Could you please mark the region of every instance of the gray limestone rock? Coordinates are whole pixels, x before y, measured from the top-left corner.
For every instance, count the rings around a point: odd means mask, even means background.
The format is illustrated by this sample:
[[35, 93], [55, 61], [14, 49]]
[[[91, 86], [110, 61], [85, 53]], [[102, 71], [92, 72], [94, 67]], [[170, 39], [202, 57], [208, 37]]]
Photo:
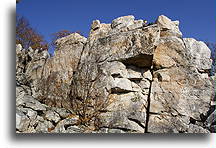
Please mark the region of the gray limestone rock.
[[125, 16], [117, 18], [112, 21], [111, 27], [114, 29], [115, 28], [120, 29], [120, 28], [129, 26], [133, 24], [134, 24], [134, 18], [135, 20], [134, 16], [130, 15], [129, 16]]
[[211, 52], [210, 50], [204, 42], [200, 41], [196, 41], [195, 39], [191, 38], [185, 38], [183, 39], [186, 47], [189, 51], [190, 52], [191, 60], [192, 65], [194, 66], [201, 71], [206, 70], [207, 70], [211, 69], [212, 61], [210, 58], [211, 54]]
[[161, 29], [161, 36], [173, 36], [182, 37], [182, 33], [180, 31], [178, 25], [179, 27], [179, 21], [170, 21], [172, 20], [167, 17], [163, 15], [160, 15], [157, 20], [156, 22], [157, 24]]
[[50, 121], [54, 121], [55, 123], [59, 122], [61, 118], [59, 116], [55, 111], [48, 110], [47, 112], [46, 110], [45, 117], [46, 119]]
[[134, 16], [129, 15], [114, 19], [111, 24], [107, 24], [101, 23], [98, 19], [92, 22], [90, 33], [88, 39], [77, 33], [73, 33], [56, 41], [56, 48], [54, 57], [50, 57], [48, 52], [37, 49], [22, 49], [21, 45], [16, 45], [16, 105], [17, 109], [16, 116], [16, 130], [20, 133], [121, 133], [207, 133], [214, 130], [215, 126], [215, 121], [213, 117], [216, 112], [212, 108], [215, 104], [213, 82], [208, 73], [211, 67], [212, 62], [210, 58], [211, 53], [209, 49], [203, 42], [188, 38], [182, 39], [182, 34], [179, 29], [179, 21], [174, 21], [163, 15], [159, 16], [154, 25], [146, 25], [143, 20], [135, 20]]
[[101, 28], [100, 27], [100, 21], [99, 20], [95, 20], [92, 22], [91, 29], [94, 30]]
[[28, 117], [22, 112], [18, 110], [16, 112], [16, 129], [20, 132], [26, 132], [30, 123], [30, 121]]

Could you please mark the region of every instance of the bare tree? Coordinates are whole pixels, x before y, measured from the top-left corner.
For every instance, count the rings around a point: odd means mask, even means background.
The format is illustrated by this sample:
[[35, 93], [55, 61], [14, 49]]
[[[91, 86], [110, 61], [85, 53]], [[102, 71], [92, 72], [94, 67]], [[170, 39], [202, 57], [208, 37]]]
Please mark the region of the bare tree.
[[39, 49], [48, 50], [48, 43], [44, 40], [43, 36], [39, 34], [36, 30], [31, 27], [27, 19], [18, 15], [16, 17], [16, 44], [20, 44], [25, 48], [32, 47], [34, 49]]

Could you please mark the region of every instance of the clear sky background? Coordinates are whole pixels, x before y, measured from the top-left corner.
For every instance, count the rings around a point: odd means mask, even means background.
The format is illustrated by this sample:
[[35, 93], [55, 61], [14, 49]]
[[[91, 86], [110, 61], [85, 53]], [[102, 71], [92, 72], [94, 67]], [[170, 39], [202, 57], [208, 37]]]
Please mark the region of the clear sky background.
[[35, 29], [44, 36], [47, 41], [50, 42], [52, 33], [62, 30], [81, 31], [82, 34], [87, 37], [88, 35], [91, 23], [93, 20], [98, 19], [104, 23], [110, 23], [114, 19], [120, 16], [129, 15], [134, 15], [136, 19], [145, 19], [149, 22], [154, 22], [159, 15], [163, 14], [167, 16], [173, 20], [180, 20], [180, 29], [183, 33], [183, 37], [192, 37], [198, 40], [208, 41], [215, 43], [216, 41], [216, 0], [22, 0], [17, 6], [17, 13], [27, 18], [31, 25]]

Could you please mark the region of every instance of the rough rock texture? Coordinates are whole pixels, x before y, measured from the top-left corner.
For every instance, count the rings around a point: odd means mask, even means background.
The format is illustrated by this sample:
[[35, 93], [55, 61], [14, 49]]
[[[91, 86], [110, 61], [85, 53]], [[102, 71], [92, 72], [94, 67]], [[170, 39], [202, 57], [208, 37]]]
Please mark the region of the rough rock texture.
[[[78, 120], [78, 116], [76, 115], [72, 112], [63, 108], [49, 107], [46, 105], [41, 103], [31, 96], [29, 96], [28, 91], [30, 91], [30, 87], [25, 87], [25, 89], [22, 85], [16, 87], [16, 91], [19, 92], [16, 98], [16, 130], [19, 134], [19, 132], [28, 133], [47, 133], [51, 132], [52, 133], [59, 132], [66, 133], [75, 132], [78, 130], [72, 130], [73, 127], [77, 128]], [[69, 120], [74, 122], [69, 123], [68, 124], [68, 120]], [[68, 130], [69, 126], [72, 129]]]
[[45, 132], [78, 133], [82, 132], [103, 133], [206, 133], [215, 131], [215, 105], [213, 85], [214, 79], [210, 78], [209, 71], [211, 67], [210, 50], [203, 42], [188, 38], [182, 38], [182, 34], [179, 29], [179, 21], [173, 21], [162, 15], [158, 17], [155, 24], [151, 25], [145, 25], [142, 20], [135, 20], [134, 16], [129, 15], [117, 18], [110, 24], [103, 24], [98, 20], [93, 21], [88, 39], [75, 33], [60, 39], [56, 40], [57, 49], [54, 56], [50, 57], [46, 51], [42, 51], [30, 49], [25, 50], [18, 44], [16, 48], [17, 54], [16, 79], [17, 103], [16, 126], [17, 132]]

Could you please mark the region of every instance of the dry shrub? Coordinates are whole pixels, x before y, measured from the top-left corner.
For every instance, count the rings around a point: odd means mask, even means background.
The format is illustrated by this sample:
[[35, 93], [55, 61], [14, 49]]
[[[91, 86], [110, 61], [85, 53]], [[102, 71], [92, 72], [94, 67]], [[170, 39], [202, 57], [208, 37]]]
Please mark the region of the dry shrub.
[[[71, 86], [71, 92], [69, 96], [69, 97], [71, 101], [72, 109], [78, 116], [79, 114], [80, 125], [83, 125], [87, 127], [92, 126], [93, 126], [95, 130], [99, 128], [101, 123], [100, 122], [99, 116], [101, 112], [106, 112], [106, 108], [108, 105], [108, 99], [105, 98], [103, 93], [98, 89], [94, 86], [100, 81], [100, 77], [103, 75], [99, 68], [94, 69], [93, 66], [89, 66], [92, 64], [87, 64], [89, 65], [85, 65], [85, 73], [81, 72], [81, 70], [77, 70], [79, 72], [74, 74]], [[96, 71], [97, 69], [97, 73], [93, 79], [92, 73]], [[84, 69], [83, 67], [82, 70]]]
[[50, 106], [61, 107], [65, 107], [63, 108], [70, 109], [71, 107], [70, 100], [67, 100], [67, 96], [69, 93], [69, 84], [65, 83], [60, 76], [61, 75], [57, 72], [53, 72], [46, 78], [42, 78], [39, 82], [39, 91], [40, 96], [37, 98], [41, 101], [46, 104]]

